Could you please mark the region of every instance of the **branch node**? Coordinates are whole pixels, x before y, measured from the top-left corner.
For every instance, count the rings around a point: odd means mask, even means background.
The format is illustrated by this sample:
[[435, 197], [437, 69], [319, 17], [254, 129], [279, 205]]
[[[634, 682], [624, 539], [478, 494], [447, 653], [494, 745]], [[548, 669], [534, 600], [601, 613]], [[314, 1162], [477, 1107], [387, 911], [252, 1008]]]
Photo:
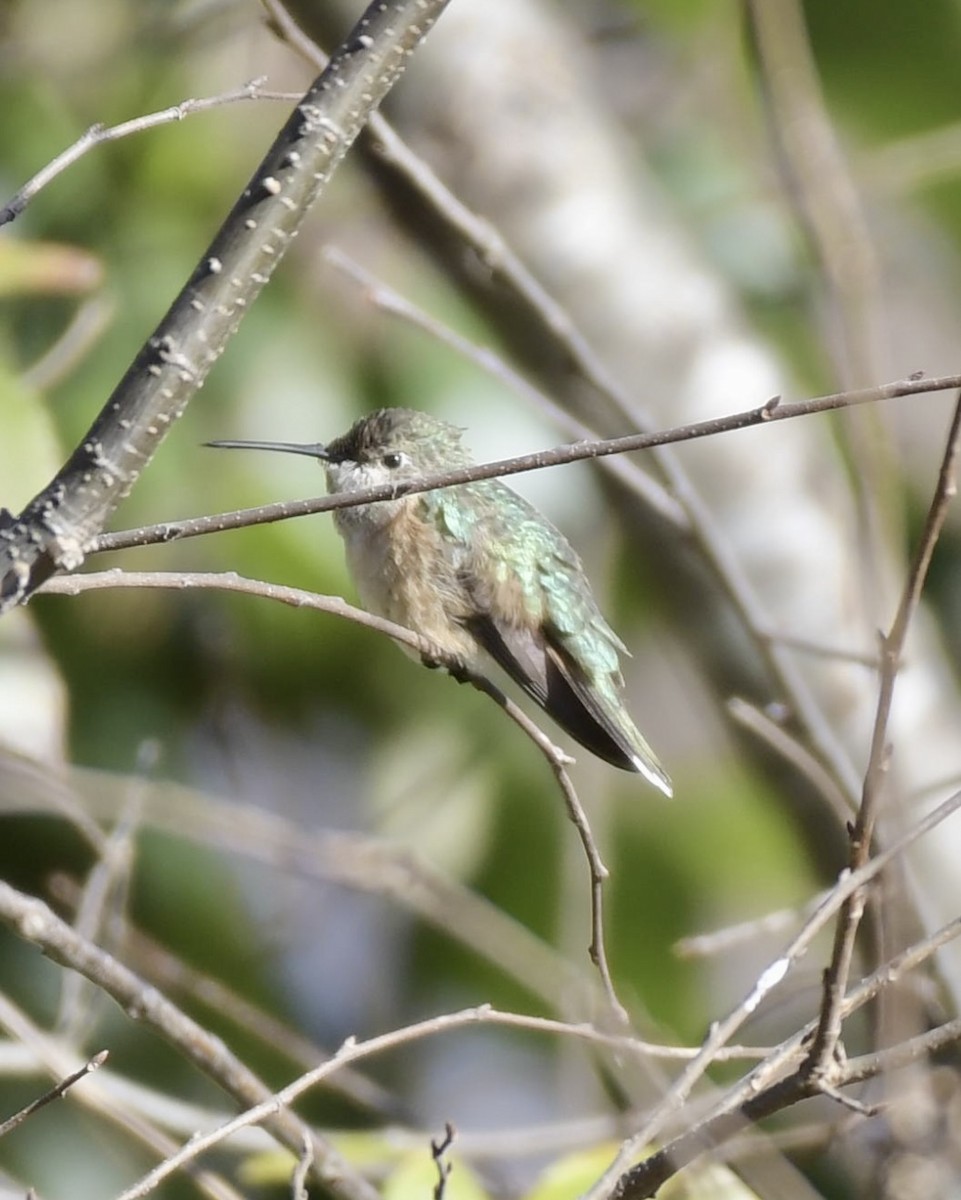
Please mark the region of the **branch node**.
[[433, 1200], [444, 1200], [447, 1182], [452, 1172], [452, 1163], [445, 1158], [447, 1151], [451, 1148], [456, 1137], [456, 1130], [453, 1124], [448, 1121], [445, 1125], [445, 1133], [443, 1139], [437, 1140], [431, 1139], [430, 1144], [432, 1158], [436, 1165], [438, 1174], [438, 1181], [433, 1190]]

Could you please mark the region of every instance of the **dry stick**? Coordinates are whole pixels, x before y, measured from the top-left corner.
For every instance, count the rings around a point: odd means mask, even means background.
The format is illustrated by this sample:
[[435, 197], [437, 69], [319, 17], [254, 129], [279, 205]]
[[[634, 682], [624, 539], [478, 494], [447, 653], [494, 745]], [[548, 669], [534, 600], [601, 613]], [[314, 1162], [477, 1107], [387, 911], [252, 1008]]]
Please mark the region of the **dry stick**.
[[[659, 1133], [668, 1119], [687, 1099], [696, 1083], [715, 1060], [714, 1055], [757, 1009], [766, 997], [786, 976], [795, 962], [805, 954], [814, 938], [843, 906], [847, 899], [875, 877], [887, 864], [961, 807], [960, 791], [931, 811], [910, 830], [856, 871], [844, 870], [833, 888], [781, 955], [769, 964], [740, 1003], [723, 1020], [713, 1023], [700, 1050], [650, 1114], [641, 1129], [624, 1142], [608, 1169], [587, 1194], [590, 1200], [596, 1200], [611, 1193], [619, 1198], [644, 1195], [635, 1191], [633, 1183], [645, 1169], [644, 1163], [628, 1171], [627, 1166]], [[765, 1071], [764, 1063], [752, 1075], [752, 1079]], [[731, 1094], [738, 1095], [741, 1085], [737, 1085]]]
[[302, 1076], [280, 1091], [209, 1133], [192, 1138], [189, 1143], [145, 1175], [138, 1183], [123, 1192], [116, 1200], [139, 1200], [175, 1171], [198, 1158], [202, 1154], [241, 1129], [264, 1122], [287, 1109], [297, 1098], [345, 1064], [424, 1038], [479, 1023], [498, 1023], [499, 1014], [486, 1005], [432, 1018], [359, 1043], [349, 1038], [329, 1061]]
[[884, 193], [887, 198], [899, 198], [945, 175], [954, 176], [961, 166], [961, 121], [941, 124], [930, 130], [895, 138], [878, 147], [863, 152], [857, 164], [859, 177], [872, 194]]
[[[850, 832], [850, 869], [855, 872], [868, 861], [888, 768], [889, 750], [887, 733], [893, 696], [909, 627], [918, 607], [930, 562], [946, 518], [950, 502], [956, 491], [956, 469], [961, 437], [961, 401], [960, 397], [956, 404], [934, 493], [918, 548], [890, 631], [881, 641], [881, 665], [878, 702], [861, 804]], [[830, 965], [825, 974], [823, 999], [818, 1026], [806, 1066], [812, 1077], [829, 1083], [836, 1071], [833, 1061], [841, 1033], [842, 1013], [841, 1002], [847, 986], [856, 935], [865, 904], [865, 892], [853, 892], [839, 913]]]
[[[79, 1089], [72, 1097], [75, 1103], [113, 1125], [159, 1159], [175, 1151], [177, 1143], [135, 1104], [131, 1104], [126, 1094], [121, 1101], [112, 1095], [110, 1084], [101, 1077], [93, 1085]], [[0, 994], [0, 1025], [18, 1045], [32, 1051], [34, 1068], [39, 1067], [55, 1077], [69, 1072], [68, 1064], [80, 1057], [60, 1039], [37, 1027], [33, 1020], [6, 996]], [[210, 1200], [241, 1200], [239, 1194], [220, 1177], [210, 1170], [192, 1171], [192, 1182], [199, 1192]]]
[[497, 703], [534, 743], [545, 757], [560, 787], [568, 813], [582, 843], [590, 872], [592, 937], [589, 949], [591, 959], [597, 968], [607, 1000], [618, 1023], [627, 1024], [627, 1013], [617, 997], [607, 959], [604, 939], [603, 884], [608, 874], [590, 829], [588, 820], [564, 765], [569, 759], [526, 713], [485, 677], [468, 670], [462, 662], [445, 655], [427, 639], [404, 627], [350, 605], [338, 597], [323, 596], [303, 590], [245, 578], [233, 573], [126, 572], [115, 570], [48, 580], [41, 590], [46, 594], [75, 595], [85, 591], [119, 587], [182, 590], [201, 588], [241, 592], [299, 607], [311, 608], [341, 616], [389, 636], [414, 650], [430, 661], [443, 664], [457, 680], [468, 683]]
[[755, 408], [654, 433], [633, 434], [623, 437], [559, 446], [553, 449], [438, 473], [420, 480], [381, 485], [352, 493], [283, 502], [202, 517], [180, 519], [135, 529], [103, 534], [91, 539], [87, 552], [91, 553], [133, 548], [316, 514], [471, 482], [695, 440], [775, 422], [883, 400], [951, 390], [961, 387], [961, 374], [927, 379], [911, 378], [867, 388], [785, 404], [776, 399]]
[[801, 4], [796, 0], [747, 0], [746, 10], [757, 51], [757, 66], [765, 112], [775, 144], [776, 158], [787, 193], [825, 279], [839, 328], [840, 344], [830, 347], [841, 360], [839, 375], [847, 380], [868, 377], [877, 364], [879, 344], [876, 299], [880, 292], [877, 256], [860, 196], [827, 110]]
[[[154, 1142], [145, 1142], [159, 1159], [177, 1150], [181, 1139], [222, 1124], [235, 1114], [231, 1111], [192, 1104], [142, 1085], [127, 1077], [101, 1072], [97, 1078], [104, 1086], [91, 1104], [92, 1088], [73, 1093], [74, 1101], [117, 1125], [122, 1111], [125, 1132], [138, 1136], [130, 1126], [131, 1120], [145, 1121], [137, 1115], [142, 1112], [164, 1126], [167, 1145], [160, 1150]], [[460, 1148], [463, 1155], [473, 1159], [496, 1158], [525, 1158], [571, 1151], [579, 1146], [591, 1146], [622, 1133], [630, 1113], [620, 1112], [526, 1124], [514, 1122], [505, 1127], [461, 1135]], [[0, 1078], [8, 1079], [34, 1073], [42, 1065], [39, 1055], [24, 1043], [0, 1040]], [[383, 1139], [383, 1164], [408, 1150], [422, 1150], [426, 1134], [421, 1127], [392, 1124], [377, 1127]], [[272, 1139], [261, 1130], [251, 1129], [233, 1138], [230, 1148], [235, 1160], [264, 1151]], [[337, 1075], [325, 1079], [323, 1086], [333, 1092], [337, 1090]], [[596, 1030], [597, 1048], [605, 1048], [601, 1034]], [[741, 1057], [761, 1058], [764, 1054], [759, 1051]], [[371, 1161], [367, 1164], [376, 1172], [382, 1164]], [[231, 1191], [228, 1200], [240, 1200], [237, 1194]], [[571, 1033], [573, 1028], [563, 1030], [559, 1037]], [[316, 1060], [302, 1069], [317, 1065]], [[586, 1038], [586, 1046], [595, 1039]], [[550, 1030], [535, 1031], [551, 1034]]]
[[331, 1060], [303, 1075], [269, 1099], [208, 1133], [194, 1138], [175, 1155], [155, 1168], [136, 1185], [123, 1193], [117, 1200], [138, 1200], [175, 1170], [188, 1163], [242, 1129], [263, 1122], [345, 1065], [421, 1039], [479, 1024], [524, 1029], [547, 1034], [586, 1036], [600, 1044], [618, 1045], [629, 1051], [637, 1051], [635, 1039], [611, 1037], [585, 1026], [576, 1026], [494, 1009], [488, 1004], [431, 1018], [362, 1042], [349, 1038]]
[[649, 1200], [656, 1195], [664, 1183], [695, 1158], [735, 1135], [749, 1124], [753, 1124], [803, 1100], [826, 1093], [864, 1115], [875, 1115], [878, 1110], [847, 1099], [837, 1090], [907, 1066], [961, 1039], [961, 1019], [956, 1019], [881, 1052], [856, 1058], [838, 1067], [836, 1082], [828, 1090], [808, 1079], [799, 1071], [772, 1085], [759, 1094], [746, 1099], [740, 1108], [682, 1135], [627, 1174], [612, 1194], [612, 1200]]
[[829, 892], [823, 890], [802, 907], [784, 908], [768, 912], [761, 916], [704, 933], [688, 935], [677, 940], [671, 948], [677, 956], [684, 959], [707, 958], [718, 956], [746, 944], [756, 944], [760, 938], [797, 928], [823, 901]]
[[[827, 107], [801, 0], [746, 0], [746, 13], [755, 44], [762, 103], [774, 144], [776, 165], [786, 186], [787, 198], [818, 267], [826, 305], [822, 329], [839, 385], [847, 387], [880, 377], [890, 356], [884, 353], [882, 313], [885, 290], [881, 285], [878, 255], [861, 196]], [[901, 548], [906, 542], [903, 507], [895, 489], [888, 486], [897, 466], [891, 433], [875, 412], [843, 414], [836, 430], [853, 468], [850, 483], [859, 532], [853, 547], [860, 560], [861, 598], [875, 628], [887, 621], [887, 597], [895, 597], [901, 570]], [[885, 938], [884, 896], [878, 896], [873, 919], [878, 937]]]
[[[543, 1017], [501, 1013], [498, 1019], [500, 1024], [515, 1024], [518, 1028], [579, 1038], [596, 1045], [632, 1055], [639, 1059], [651, 1058], [685, 1063], [699, 1053], [699, 1048], [669, 1045], [645, 1041], [632, 1034], [607, 1033], [588, 1022], [573, 1023]], [[237, 999], [220, 982], [201, 977], [192, 993], [204, 1003], [218, 1003], [223, 999], [225, 1015], [238, 1022], [250, 1019], [252, 1032], [257, 1032], [257, 1022], [262, 1019], [271, 1020], [245, 1004], [242, 1010], [236, 1010]], [[313, 1064], [320, 1058], [330, 1057], [328, 1052], [303, 1041], [291, 1041], [290, 1031], [276, 1022], [278, 1047], [293, 1059], [305, 1059]], [[719, 1053], [719, 1061], [762, 1060], [772, 1052], [770, 1047], [741, 1045], [727, 1046]], [[196, 973], [176, 959], [171, 965], [160, 967], [164, 982], [189, 983]], [[134, 950], [147, 956], [164, 952], [142, 934], [134, 934]], [[54, 890], [60, 899], [65, 895], [64, 883], [58, 881]], [[248, 1008], [254, 1016], [247, 1017]]]
[[[80, 936], [39, 899], [25, 895], [0, 880], [0, 921], [23, 939], [39, 947], [50, 960], [77, 971], [110, 995], [132, 1019], [142, 1020], [173, 1044], [182, 1054], [242, 1104], [258, 1103], [270, 1094], [263, 1082], [230, 1052], [220, 1039], [209, 1033], [113, 957]], [[305, 1135], [311, 1137], [315, 1152], [314, 1173], [318, 1181], [343, 1200], [377, 1200], [377, 1192], [319, 1135], [309, 1131], [294, 1114], [279, 1111], [267, 1127], [276, 1140], [300, 1155]]]
[[[623, 1200], [638, 1200], [655, 1194], [658, 1187], [709, 1149], [714, 1149], [739, 1131], [749, 1118], [755, 1121], [818, 1092], [801, 1075], [805, 1046], [817, 1024], [813, 1019], [778, 1047], [699, 1121], [630, 1171], [619, 1181], [617, 1195]], [[881, 966], [854, 989], [843, 1002], [845, 1018], [862, 1007], [886, 988], [930, 958], [941, 947], [961, 934], [960, 917]], [[797, 1089], [785, 1082], [784, 1075], [792, 1066]], [[959, 795], [947, 802], [952, 811], [958, 807]], [[746, 1106], [752, 1103], [756, 1106], [752, 1113]], [[844, 1083], [861, 1081], [845, 1078]]]
[[[773, 1080], [783, 1075], [793, 1060], [796, 1069], [793, 1078], [799, 1079], [809, 1090], [794, 1097], [795, 1101], [817, 1092], [802, 1074], [805, 1047], [816, 1026], [816, 1020], [812, 1020], [779, 1047], [711, 1111], [696, 1128], [689, 1130], [638, 1167], [632, 1175], [632, 1190], [626, 1194], [636, 1198], [646, 1194], [641, 1185], [655, 1179], [662, 1181], [668, 1176], [661, 1173], [666, 1165], [672, 1166], [669, 1174], [677, 1172], [700, 1154], [708, 1144], [716, 1147], [730, 1134], [729, 1118], [751, 1101], [770, 1092]], [[875, 998], [882, 991], [932, 957], [940, 948], [961, 935], [961, 918], [957, 918], [878, 968], [873, 974], [860, 982], [844, 1000], [843, 1015], [847, 1017]], [[787, 1100], [783, 1091], [779, 1098], [782, 1106]], [[766, 1115], [778, 1110], [774, 1106]], [[845, 1083], [858, 1081], [845, 1079]]]
[[[528, 1030], [548, 1035], [582, 1038], [599, 1046], [610, 1046], [636, 1055], [645, 1052], [634, 1039], [603, 1034], [592, 1026], [584, 1024], [574, 1025], [526, 1015], [487, 1010], [477, 1013], [477, 1021]], [[961, 918], [882, 967], [855, 990], [845, 1003], [846, 1011], [851, 1012], [905, 972], [916, 967], [953, 936], [961, 932]], [[466, 1139], [464, 1150], [476, 1154], [495, 1153], [495, 1144], [499, 1152], [531, 1153], [530, 1138], [538, 1134], [525, 1130], [515, 1134], [525, 1144], [506, 1149], [500, 1145], [504, 1138], [502, 1134]], [[772, 1053], [763, 1066], [771, 1073], [771, 1063], [780, 1058], [780, 1067], [793, 1054], [796, 1061], [800, 1061], [800, 1045], [811, 1029], [801, 1031]], [[680, 1048], [651, 1046], [647, 1049], [661, 1057], [689, 1057], [696, 1051]], [[539, 1140], [540, 1152], [556, 1152], [558, 1141], [556, 1135]], [[603, 1129], [596, 1130], [585, 1139], [595, 1143], [598, 1138], [610, 1136], [610, 1124], [605, 1122]], [[746, 1098], [756, 1094], [759, 1089], [749, 1083], [741, 1086]], [[731, 1057], [756, 1056], [757, 1050], [744, 1050], [737, 1056], [732, 1052]], [[697, 1155], [691, 1155], [675, 1164], [678, 1168]], [[662, 1154], [673, 1160], [666, 1147]], [[702, 1139], [697, 1152], [705, 1149]], [[573, 1134], [564, 1139], [569, 1145]], [[418, 1135], [408, 1134], [408, 1141]], [[858, 1082], [859, 1078], [845, 1081]]]
[[812, 657], [859, 665], [876, 672], [880, 665], [877, 652], [859, 651], [837, 645], [822, 643], [810, 638], [801, 637], [779, 630], [763, 631], [759, 629], [758, 634], [783, 645]]
[[291, 1200], [310, 1200], [306, 1187], [306, 1179], [313, 1162], [313, 1148], [309, 1140], [305, 1138], [302, 1153], [294, 1169], [291, 1179]]
[[53, 1101], [63, 1097], [72, 1086], [102, 1066], [108, 1057], [108, 1050], [102, 1050], [91, 1058], [79, 1069], [60, 1081], [51, 1089], [28, 1104], [18, 1112], [0, 1124], [0, 1138], [9, 1133], [34, 1113]]
[[[455, 678], [460, 678], [495, 701], [522, 729], [541, 751], [551, 768], [562, 794], [568, 814], [581, 842], [589, 868], [591, 904], [591, 941], [588, 948], [589, 955], [599, 973], [603, 990], [615, 1021], [626, 1028], [630, 1024], [627, 1012], [617, 995], [607, 959], [604, 926], [603, 885], [609, 874], [600, 854], [585, 812], [564, 764], [571, 761], [524, 712], [484, 676], [465, 670], [462, 664], [448, 662], [448, 668]], [[436, 657], [436, 651], [430, 650], [431, 659]]]
[[151, 458], [174, 420], [180, 416], [289, 246], [302, 221], [373, 110], [401, 74], [410, 55], [446, 5], [447, 0], [374, 0], [294, 111], [178, 297], [139, 353], [77, 449], [51, 483], [16, 517], [0, 513], [0, 612], [24, 601], [50, 574], [79, 567], [89, 546]]
[[450, 1122], [446, 1122], [444, 1138], [436, 1140], [431, 1139], [430, 1144], [431, 1155], [437, 1169], [438, 1179], [433, 1191], [433, 1200], [444, 1200], [447, 1184], [453, 1169], [452, 1164], [446, 1156], [448, 1152], [452, 1147], [456, 1137], [456, 1129]]
[[242, 101], [258, 99], [292, 101], [299, 99], [298, 94], [264, 91], [265, 77], [259, 77], [232, 91], [208, 97], [187, 99], [166, 109], [138, 117], [110, 127], [95, 123], [74, 143], [35, 174], [0, 210], [0, 226], [10, 222], [20, 215], [40, 191], [92, 149], [97, 146], [167, 124], [184, 120], [187, 116], [217, 107]]
[[82, 303], [60, 336], [31, 365], [20, 371], [19, 381], [22, 389], [43, 394], [52, 390], [75, 370], [108, 328], [116, 309], [114, 302], [99, 292]]

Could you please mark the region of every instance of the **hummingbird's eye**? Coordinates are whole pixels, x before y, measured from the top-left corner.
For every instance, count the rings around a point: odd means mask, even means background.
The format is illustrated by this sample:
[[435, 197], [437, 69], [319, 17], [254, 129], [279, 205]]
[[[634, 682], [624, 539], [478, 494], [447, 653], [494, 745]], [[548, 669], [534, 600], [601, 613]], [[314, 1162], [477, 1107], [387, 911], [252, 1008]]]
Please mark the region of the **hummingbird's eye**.
[[399, 452], [388, 452], [382, 456], [383, 465], [390, 469], [395, 469], [401, 466], [405, 456]]

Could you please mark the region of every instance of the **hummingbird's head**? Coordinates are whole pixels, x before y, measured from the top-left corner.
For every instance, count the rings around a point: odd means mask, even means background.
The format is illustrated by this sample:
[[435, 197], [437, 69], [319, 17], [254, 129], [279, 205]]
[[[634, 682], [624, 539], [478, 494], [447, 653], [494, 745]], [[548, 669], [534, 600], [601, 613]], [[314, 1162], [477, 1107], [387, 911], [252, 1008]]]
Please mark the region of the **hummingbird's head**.
[[[213, 447], [269, 450], [315, 457], [324, 465], [329, 493], [350, 493], [391, 483], [402, 483], [444, 470], [470, 465], [471, 459], [462, 442], [461, 429], [420, 411], [403, 408], [384, 408], [360, 419], [343, 435], [327, 444], [224, 440], [205, 443]], [[404, 502], [403, 498], [339, 510], [338, 519], [341, 528], [383, 525], [390, 521]]]
[[361, 418], [342, 436], [327, 444], [322, 455], [330, 492], [349, 492], [389, 483], [403, 482], [448, 469], [469, 465], [471, 458], [462, 443], [461, 429], [420, 411], [403, 408], [385, 408]]

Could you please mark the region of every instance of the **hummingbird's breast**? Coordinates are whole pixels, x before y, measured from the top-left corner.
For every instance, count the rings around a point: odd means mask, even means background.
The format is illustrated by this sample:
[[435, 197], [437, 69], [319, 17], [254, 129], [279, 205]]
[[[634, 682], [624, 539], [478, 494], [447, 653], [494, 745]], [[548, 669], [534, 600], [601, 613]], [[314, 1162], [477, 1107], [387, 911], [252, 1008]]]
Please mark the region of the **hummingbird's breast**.
[[[345, 543], [348, 565], [364, 608], [423, 635], [445, 652], [470, 663], [477, 654], [477, 644], [463, 626], [469, 612], [469, 599], [460, 577], [453, 547], [434, 523], [424, 519], [418, 496], [412, 496], [399, 503], [389, 522], [337, 522]], [[342, 511], [360, 513], [362, 509]]]

